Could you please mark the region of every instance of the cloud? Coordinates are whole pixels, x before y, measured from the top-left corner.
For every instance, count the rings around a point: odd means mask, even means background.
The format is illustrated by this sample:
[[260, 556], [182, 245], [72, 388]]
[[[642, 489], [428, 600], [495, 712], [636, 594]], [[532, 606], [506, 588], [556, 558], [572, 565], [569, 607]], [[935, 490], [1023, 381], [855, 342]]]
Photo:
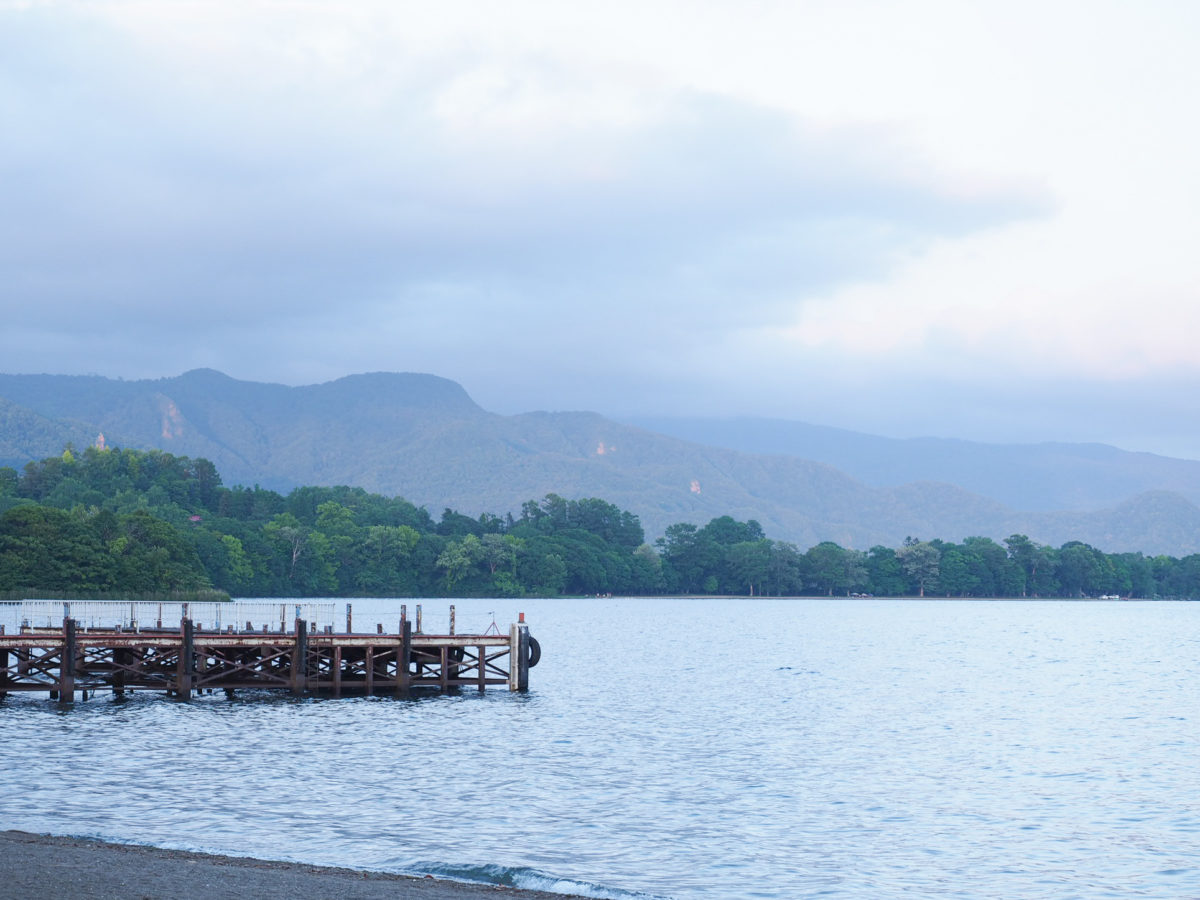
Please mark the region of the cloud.
[[1194, 12], [1169, 2], [1128, 9], [988, 2], [971, 6], [926, 0], [900, 10], [871, 3], [757, 3], [753, 12], [718, 2], [586, 6], [519, 0], [504, 5], [263, 1], [156, 3], [116, 1], [0, 4], [0, 177], [7, 188], [0, 226], [4, 368], [155, 377], [205, 365], [242, 377], [302, 384], [366, 370], [423, 370], [457, 379], [493, 410], [581, 407], [617, 412], [764, 413], [898, 433], [984, 434], [996, 423], [1039, 422], [1060, 437], [1120, 434], [1122, 422], [1162, 433], [1142, 412], [1187, 415], [1175, 400], [1197, 373], [1188, 338], [1200, 325], [1194, 253], [1197, 127], [1183, 114], [1196, 82]]
[[229, 39], [211, 21], [195, 35], [196, 7], [184, 21], [149, 21], [54, 6], [8, 16], [3, 104], [15, 135], [0, 159], [3, 177], [10, 184], [0, 261], [10, 287], [12, 334], [24, 342], [42, 329], [103, 344], [112, 360], [162, 368], [163, 350], [185, 338], [222, 340], [251, 328], [266, 355], [312, 350], [313, 339], [348, 354], [365, 330], [415, 353], [432, 344], [441, 353], [534, 335], [544, 346], [565, 346], [583, 329], [615, 338], [636, 318], [645, 344], [684, 346], [692, 335], [782, 321], [797, 301], [834, 285], [876, 278], [933, 240], [1041, 213], [1046, 201], [1024, 184], [972, 191], [925, 165], [887, 131], [813, 127], [792, 115], [726, 97], [647, 84], [640, 72], [617, 67], [581, 68], [541, 54], [458, 50], [396, 65], [360, 35], [287, 30], [258, 55], [248, 36], [261, 35], [262, 20], [241, 21]]

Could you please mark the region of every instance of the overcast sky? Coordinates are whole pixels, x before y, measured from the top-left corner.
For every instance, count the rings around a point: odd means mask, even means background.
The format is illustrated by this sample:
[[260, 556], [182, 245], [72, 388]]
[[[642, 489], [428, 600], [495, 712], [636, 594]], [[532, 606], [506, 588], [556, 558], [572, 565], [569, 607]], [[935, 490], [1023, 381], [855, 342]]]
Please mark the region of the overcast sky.
[[768, 415], [900, 436], [939, 435], [1003, 441], [1088, 440], [1200, 458], [1200, 164], [1200, 5], [1183, 2], [861, 2], [365, 2], [222, 2], [0, 2], [0, 370], [160, 378], [207, 365], [239, 378], [306, 385], [364, 371], [425, 371], [457, 380], [489, 410], [591, 409], [608, 414]]

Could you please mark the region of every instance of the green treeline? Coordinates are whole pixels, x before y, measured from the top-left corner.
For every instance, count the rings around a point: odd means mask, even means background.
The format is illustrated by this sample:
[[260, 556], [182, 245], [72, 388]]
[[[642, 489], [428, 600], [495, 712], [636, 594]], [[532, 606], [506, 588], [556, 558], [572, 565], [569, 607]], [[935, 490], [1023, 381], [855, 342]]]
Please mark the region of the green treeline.
[[497, 596], [608, 594], [848, 595], [985, 597], [1095, 597], [1105, 595], [1174, 598], [1200, 597], [1200, 553], [1180, 559], [1136, 553], [1109, 554], [1077, 541], [1053, 549], [1016, 534], [1000, 542], [975, 536], [958, 543], [907, 539], [902, 547], [852, 550], [827, 541], [803, 551], [793, 544], [768, 538], [757, 522], [720, 517], [703, 526], [675, 524], [651, 546], [636, 516], [600, 499], [567, 500], [554, 494], [524, 504], [518, 516], [484, 514], [477, 519], [446, 509], [438, 520], [409, 502], [348, 487], [300, 487], [285, 495], [257, 487], [224, 487], [212, 463], [161, 452], [89, 448], [78, 454], [69, 448], [62, 455], [16, 469], [0, 467], [0, 591], [35, 590], [79, 593], [220, 590], [235, 596]]

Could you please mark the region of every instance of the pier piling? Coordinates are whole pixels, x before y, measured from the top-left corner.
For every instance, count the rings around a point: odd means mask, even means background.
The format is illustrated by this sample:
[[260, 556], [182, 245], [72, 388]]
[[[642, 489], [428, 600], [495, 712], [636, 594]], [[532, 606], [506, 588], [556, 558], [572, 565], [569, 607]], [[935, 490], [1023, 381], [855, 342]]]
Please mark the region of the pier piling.
[[195, 657], [194, 642], [194, 628], [191, 620], [186, 618], [181, 621], [181, 645], [179, 650], [177, 667], [178, 671], [176, 694], [180, 699], [186, 700], [191, 698], [193, 683], [193, 670]]
[[291, 692], [295, 695], [300, 695], [304, 693], [307, 687], [306, 671], [307, 667], [307, 623], [300, 619], [295, 619], [294, 639], [291, 657]]
[[66, 618], [63, 623], [63, 642], [61, 652], [60, 673], [57, 699], [61, 702], [68, 703], [74, 701], [74, 677], [76, 666], [77, 641], [76, 636], [76, 623], [74, 619]]
[[398, 663], [399, 671], [399, 676], [397, 680], [397, 691], [404, 695], [408, 695], [412, 681], [411, 665], [412, 649], [412, 628], [410, 622], [405, 618], [401, 621], [400, 654]]

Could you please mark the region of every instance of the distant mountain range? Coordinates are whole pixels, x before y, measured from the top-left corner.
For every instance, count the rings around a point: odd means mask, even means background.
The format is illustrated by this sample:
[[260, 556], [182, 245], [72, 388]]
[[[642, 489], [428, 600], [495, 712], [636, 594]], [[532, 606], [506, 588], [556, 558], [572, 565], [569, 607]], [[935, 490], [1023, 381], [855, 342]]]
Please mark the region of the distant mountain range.
[[102, 432], [108, 445], [162, 450], [214, 461], [226, 484], [257, 484], [282, 490], [303, 484], [349, 484], [411, 500], [438, 515], [446, 507], [471, 515], [518, 511], [523, 502], [554, 492], [569, 498], [597, 496], [640, 515], [650, 540], [674, 522], [704, 523], [719, 515], [758, 520], [771, 537], [794, 541], [804, 548], [825, 539], [864, 550], [877, 543], [896, 546], [908, 535], [958, 540], [975, 534], [1001, 539], [1017, 531], [1054, 546], [1077, 538], [1105, 550], [1183, 555], [1200, 551], [1200, 464], [1092, 444], [995, 445], [930, 439], [899, 441], [797, 423], [766, 420], [641, 420], [630, 425], [585, 412], [497, 415], [480, 408], [457, 383], [431, 375], [378, 373], [351, 376], [320, 385], [292, 387], [235, 380], [213, 370], [196, 370], [171, 379], [124, 381], [92, 376], [0, 375], [0, 464], [13, 466], [60, 453], [66, 443], [92, 444]]
[[720, 446], [749, 453], [789, 455], [827, 463], [872, 486], [887, 487], [918, 481], [945, 481], [1017, 509], [1033, 511], [1094, 510], [1116, 505], [1144, 492], [1167, 490], [1200, 505], [1200, 462], [1121, 450], [1105, 444], [1085, 443], [989, 444], [953, 439], [932, 438], [894, 439], [794, 421], [760, 418], [720, 418], [644, 417], [624, 420], [630, 424], [697, 443]]

